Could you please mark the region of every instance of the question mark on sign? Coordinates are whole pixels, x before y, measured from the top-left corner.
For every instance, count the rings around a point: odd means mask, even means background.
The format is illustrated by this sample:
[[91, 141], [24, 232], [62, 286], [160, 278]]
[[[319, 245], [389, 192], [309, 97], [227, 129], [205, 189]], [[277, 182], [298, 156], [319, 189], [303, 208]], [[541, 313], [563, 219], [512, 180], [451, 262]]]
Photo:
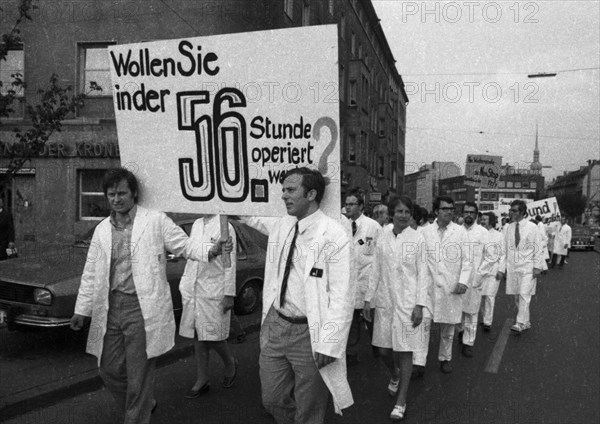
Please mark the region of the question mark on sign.
[[[319, 160], [318, 167], [319, 172], [324, 176], [326, 185], [329, 185], [332, 179], [326, 175], [330, 174], [329, 168], [332, 164], [328, 163], [328, 157], [334, 150], [338, 137], [338, 128], [336, 123], [331, 117], [322, 117], [317, 120], [313, 126], [313, 138], [318, 142], [320, 138], [321, 129], [326, 126], [329, 130], [331, 135], [331, 140], [324, 150]], [[331, 174], [335, 173], [338, 169], [333, 169]]]

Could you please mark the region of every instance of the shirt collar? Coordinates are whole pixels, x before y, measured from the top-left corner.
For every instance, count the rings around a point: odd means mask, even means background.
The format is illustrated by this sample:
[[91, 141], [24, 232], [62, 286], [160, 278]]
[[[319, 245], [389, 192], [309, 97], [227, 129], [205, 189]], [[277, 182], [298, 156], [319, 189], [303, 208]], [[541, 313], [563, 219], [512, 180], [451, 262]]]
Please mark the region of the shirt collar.
[[318, 209], [313, 213], [311, 214], [299, 221], [298, 222], [298, 229], [299, 233], [303, 233], [307, 228], [313, 225], [314, 225], [320, 221], [324, 215], [324, 213], [319, 209]]
[[[137, 209], [137, 204], [134, 204], [134, 205], [129, 211], [127, 214], [128, 218], [127, 222], [125, 223], [125, 227], [131, 226], [136, 215]], [[116, 228], [123, 228], [117, 223], [116, 218], [116, 213], [113, 211], [111, 211], [110, 216], [110, 221], [112, 225]]]

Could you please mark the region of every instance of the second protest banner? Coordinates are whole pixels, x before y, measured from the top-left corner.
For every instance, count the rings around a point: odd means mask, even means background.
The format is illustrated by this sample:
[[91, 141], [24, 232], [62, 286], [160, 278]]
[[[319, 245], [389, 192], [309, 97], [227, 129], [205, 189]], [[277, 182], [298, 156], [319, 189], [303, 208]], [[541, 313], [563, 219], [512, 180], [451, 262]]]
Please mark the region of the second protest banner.
[[326, 177], [327, 187], [321, 206], [331, 216], [340, 217], [340, 153], [337, 28], [333, 25], [318, 26], [111, 46], [109, 50], [121, 163], [135, 173], [141, 184], [140, 202], [146, 207], [175, 212], [278, 216], [287, 213], [281, 198], [281, 176], [285, 170], [304, 166], [319, 170]]

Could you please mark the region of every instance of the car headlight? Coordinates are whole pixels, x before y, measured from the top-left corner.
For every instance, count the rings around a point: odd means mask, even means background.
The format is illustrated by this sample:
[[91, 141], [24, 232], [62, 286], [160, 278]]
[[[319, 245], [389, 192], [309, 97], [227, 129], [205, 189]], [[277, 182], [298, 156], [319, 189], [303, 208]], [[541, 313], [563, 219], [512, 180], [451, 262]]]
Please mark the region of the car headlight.
[[50, 291], [46, 289], [42, 289], [38, 288], [34, 290], [34, 301], [39, 304], [44, 305], [51, 305], [52, 301], [52, 295]]

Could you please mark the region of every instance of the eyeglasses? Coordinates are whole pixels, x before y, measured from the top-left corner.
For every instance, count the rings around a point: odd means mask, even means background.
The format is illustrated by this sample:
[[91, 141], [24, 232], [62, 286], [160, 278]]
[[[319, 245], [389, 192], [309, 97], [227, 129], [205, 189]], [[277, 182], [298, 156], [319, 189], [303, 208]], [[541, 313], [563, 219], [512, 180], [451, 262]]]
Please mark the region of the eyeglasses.
[[468, 215], [476, 215], [479, 214], [475, 211], [464, 211], [463, 214]]
[[518, 209], [510, 209], [509, 211], [513, 213], [518, 213], [521, 211]]
[[451, 212], [449, 211], [453, 211], [456, 209], [453, 207], [440, 207], [439, 210], [444, 211]]
[[345, 203], [345, 206], [356, 206], [359, 204], [357, 203]]

